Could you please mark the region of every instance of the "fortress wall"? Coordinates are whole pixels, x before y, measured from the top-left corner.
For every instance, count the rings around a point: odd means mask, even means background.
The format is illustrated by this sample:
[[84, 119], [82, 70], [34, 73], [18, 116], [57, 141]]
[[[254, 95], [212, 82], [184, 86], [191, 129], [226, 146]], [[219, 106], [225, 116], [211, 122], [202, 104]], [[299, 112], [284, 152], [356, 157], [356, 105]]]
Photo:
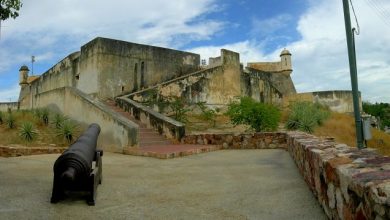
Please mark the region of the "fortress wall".
[[159, 88], [159, 94], [165, 97], [173, 96], [186, 98], [190, 103], [204, 102], [208, 105], [225, 105], [241, 96], [241, 89], [240, 80], [240, 74], [241, 72], [239, 58], [239, 54], [234, 52], [222, 49], [221, 52], [221, 60], [222, 65], [209, 68], [190, 75], [189, 76], [164, 85]]
[[281, 62], [251, 62], [247, 63], [247, 65], [248, 67], [264, 71], [269, 72], [278, 72], [282, 70], [281, 67]]
[[[100, 38], [96, 38], [81, 48], [80, 82], [78, 88], [89, 94], [96, 92], [100, 98], [112, 98], [121, 94], [160, 83], [199, 69], [200, 59], [200, 55], [181, 51], [164, 48], [138, 44], [123, 41]], [[88, 81], [93, 81], [97, 78], [97, 84], [88, 85]], [[86, 89], [81, 88], [85, 86], [90, 88]]]
[[74, 86], [77, 84], [75, 75], [76, 75], [78, 71], [78, 58], [80, 54], [79, 51], [71, 54], [62, 60], [40, 76], [39, 78], [31, 82], [31, 84], [29, 85], [22, 86], [21, 91], [19, 96], [19, 100], [22, 108], [31, 108], [34, 104], [34, 96], [51, 90], [67, 86]]
[[9, 110], [9, 109], [14, 110], [18, 110], [19, 108], [19, 102], [5, 102], [1, 103], [0, 101], [0, 110], [1, 112], [5, 112]]
[[57, 89], [42, 93], [36, 96], [36, 99], [34, 103], [34, 108], [47, 107], [55, 111], [60, 112], [84, 125], [87, 125], [91, 123], [98, 123], [101, 127], [101, 132], [99, 138], [98, 144], [103, 150], [121, 153], [128, 147], [136, 146], [138, 143], [138, 126], [117, 113], [108, 108], [102, 103], [97, 100], [91, 98], [82, 92], [74, 88], [68, 87], [63, 87]]
[[[329, 107], [333, 111], [341, 113], [353, 113], [353, 103], [352, 92], [347, 90], [335, 90], [333, 91], [323, 91], [303, 93], [299, 93], [294, 95], [290, 95], [284, 98], [284, 106], [288, 106], [291, 102], [300, 101], [307, 101], [315, 103], [319, 103]], [[360, 109], [362, 109], [362, 103], [360, 97]]]

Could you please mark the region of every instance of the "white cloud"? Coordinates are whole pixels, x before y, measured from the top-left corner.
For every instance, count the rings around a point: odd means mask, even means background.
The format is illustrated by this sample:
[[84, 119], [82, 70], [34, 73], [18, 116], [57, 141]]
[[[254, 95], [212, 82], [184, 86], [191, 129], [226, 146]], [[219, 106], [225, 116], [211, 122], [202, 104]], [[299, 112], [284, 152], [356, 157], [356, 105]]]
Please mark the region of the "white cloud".
[[57, 37], [62, 36], [77, 37], [83, 42], [99, 35], [123, 40], [157, 44], [161, 46], [167, 46], [173, 43], [173, 37], [177, 35], [194, 36], [198, 39], [208, 39], [211, 35], [220, 30], [222, 22], [201, 19], [200, 16], [209, 12], [215, 11], [215, 7], [212, 0], [187, 1], [183, 0], [171, 1], [159, 0], [129, 1], [113, 0], [109, 2], [101, 0], [88, 0], [84, 1], [70, 0], [61, 0], [57, 1], [47, 0], [40, 0], [39, 3], [32, 1], [25, 1], [19, 16], [16, 20], [8, 20], [4, 23], [8, 26], [5, 34], [5, 38], [12, 38], [17, 37], [23, 32], [23, 39], [29, 34], [37, 37], [36, 42], [43, 43], [57, 42], [62, 40]]
[[[321, 90], [344, 89], [349, 90], [351, 89], [344, 22], [342, 2], [338, 0], [323, 0], [315, 3], [300, 18], [297, 29], [301, 35], [302, 39], [285, 46], [293, 53], [293, 65], [294, 71], [292, 76], [297, 88], [299, 92]], [[354, 1], [356, 11], [361, 29], [361, 34], [356, 37], [356, 43], [359, 84], [359, 89], [362, 93], [363, 99], [373, 101], [383, 101], [390, 102], [390, 96], [388, 92], [388, 85], [390, 85], [390, 60], [388, 54], [390, 50], [390, 28], [384, 24], [371, 8], [367, 6], [366, 1]], [[389, 7], [390, 3], [383, 1], [384, 6]], [[276, 55], [279, 51], [279, 49], [272, 54]], [[351, 16], [353, 25], [355, 20]]]
[[[249, 40], [225, 45], [198, 47], [190, 50], [201, 54], [204, 60], [211, 56], [219, 56], [221, 48], [230, 49], [240, 53], [242, 62], [255, 61], [277, 61], [281, 50], [285, 47], [291, 51], [294, 71], [292, 74], [293, 80], [298, 91], [303, 92], [329, 90], [351, 90], [349, 68], [342, 2], [338, 0], [312, 1], [307, 11], [299, 18], [297, 30], [301, 34], [301, 39], [279, 48], [268, 54], [262, 52], [268, 41], [258, 42]], [[390, 56], [388, 56], [390, 49], [390, 28], [363, 0], [355, 3], [355, 7], [362, 33], [356, 37], [356, 43], [359, 85], [364, 100], [390, 102], [389, 86], [390, 82]], [[286, 17], [280, 15], [263, 22], [257, 22], [259, 30], [262, 24], [264, 28], [276, 23], [276, 29]], [[382, 8], [390, 8], [390, 2], [382, 1]], [[352, 24], [355, 24], [352, 16]]]

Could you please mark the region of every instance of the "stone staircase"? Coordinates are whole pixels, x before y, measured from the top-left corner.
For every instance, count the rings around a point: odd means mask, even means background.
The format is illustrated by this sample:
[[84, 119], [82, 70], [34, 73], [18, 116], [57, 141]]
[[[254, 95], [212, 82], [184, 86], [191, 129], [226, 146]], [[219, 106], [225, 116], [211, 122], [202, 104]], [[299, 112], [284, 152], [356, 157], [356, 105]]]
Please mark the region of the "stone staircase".
[[139, 147], [161, 146], [165, 146], [174, 144], [173, 142], [167, 139], [163, 136], [153, 129], [149, 128], [143, 123], [135, 118], [128, 112], [125, 111], [114, 103], [116, 102], [112, 100], [107, 100], [105, 103], [106, 105], [116, 112], [135, 123], [139, 126]]

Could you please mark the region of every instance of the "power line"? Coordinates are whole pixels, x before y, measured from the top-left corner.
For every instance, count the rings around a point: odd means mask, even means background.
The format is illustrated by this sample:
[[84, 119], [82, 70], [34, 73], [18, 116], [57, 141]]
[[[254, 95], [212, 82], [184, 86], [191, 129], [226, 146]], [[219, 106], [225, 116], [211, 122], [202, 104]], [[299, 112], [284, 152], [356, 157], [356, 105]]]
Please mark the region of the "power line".
[[379, 8], [381, 7], [377, 5], [374, 1], [370, 0], [366, 0], [366, 1], [369, 6], [379, 18], [381, 20], [385, 23], [384, 24], [388, 25], [390, 28], [390, 21], [387, 19], [390, 18], [390, 17], [386, 16], [387, 15], [383, 12], [385, 11], [386, 11], [386, 10]]
[[355, 19], [356, 22], [357, 30], [354, 28], [352, 29], [355, 34], [358, 35], [360, 34], [360, 28], [357, 17], [355, 11], [352, 1], [353, 0], [350, 0], [351, 5]]

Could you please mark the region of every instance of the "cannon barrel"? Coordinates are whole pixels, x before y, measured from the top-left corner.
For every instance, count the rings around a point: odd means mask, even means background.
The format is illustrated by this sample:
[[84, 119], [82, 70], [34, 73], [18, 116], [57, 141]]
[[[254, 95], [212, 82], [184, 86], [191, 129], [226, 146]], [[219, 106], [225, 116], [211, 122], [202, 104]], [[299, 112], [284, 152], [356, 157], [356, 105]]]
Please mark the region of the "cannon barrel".
[[[69, 190], [90, 191], [92, 196], [87, 203], [94, 205], [94, 199], [96, 195], [96, 191], [97, 183], [95, 182], [101, 183], [101, 161], [102, 151], [96, 149], [98, 136], [101, 130], [99, 124], [91, 124], [83, 134], [55, 161], [53, 168], [54, 173], [53, 192], [51, 202], [54, 203], [64, 196], [64, 191]], [[93, 166], [93, 162], [96, 161], [94, 170]]]
[[100, 126], [97, 124], [91, 124], [85, 132], [79, 137], [77, 141], [70, 146], [56, 161], [54, 167], [54, 173], [60, 174], [61, 180], [63, 177], [65, 181], [75, 180], [77, 176], [84, 176], [90, 173], [92, 168], [92, 164], [93, 160], [94, 160], [98, 136], [100, 132]]

